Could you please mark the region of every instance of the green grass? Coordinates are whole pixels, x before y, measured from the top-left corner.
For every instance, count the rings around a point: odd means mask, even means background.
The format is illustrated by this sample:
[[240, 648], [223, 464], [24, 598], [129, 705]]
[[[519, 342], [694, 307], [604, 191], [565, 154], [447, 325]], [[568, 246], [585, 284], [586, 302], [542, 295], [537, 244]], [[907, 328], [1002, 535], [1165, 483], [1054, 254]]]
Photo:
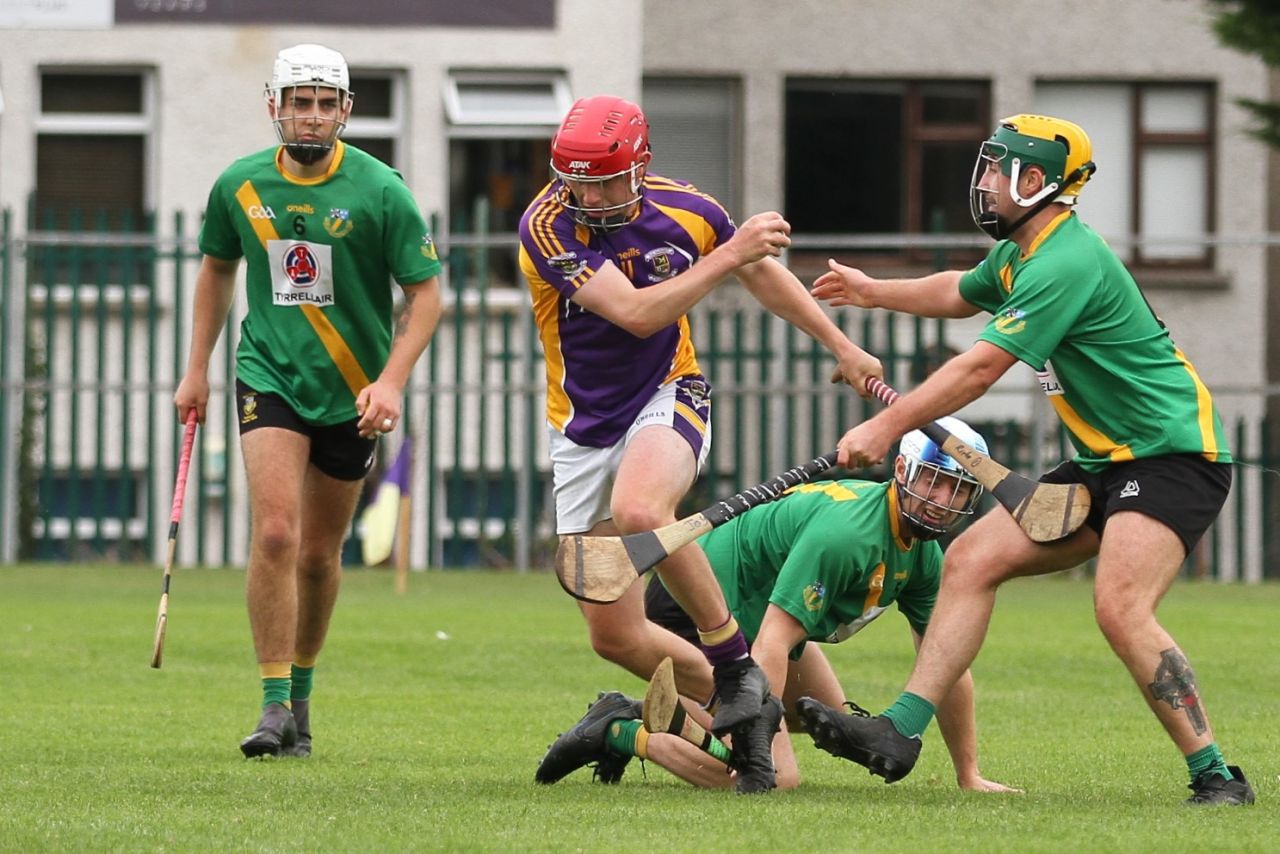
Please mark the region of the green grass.
[[[619, 787], [594, 786], [584, 771], [548, 788], [533, 785], [532, 773], [551, 737], [574, 721], [600, 688], [642, 693], [642, 682], [593, 657], [575, 608], [551, 576], [442, 571], [412, 576], [408, 595], [397, 597], [388, 573], [348, 572], [312, 702], [317, 754], [310, 760], [244, 762], [236, 745], [257, 720], [258, 684], [242, 597], [243, 573], [229, 570], [179, 570], [174, 577], [165, 665], [159, 672], [148, 667], [160, 573], [158, 567], [0, 567], [0, 849], [7, 851], [194, 850], [243, 851], [571, 850], [1149, 851], [1190, 850], [1275, 851], [1280, 845], [1280, 668], [1277, 640], [1280, 588], [1179, 583], [1162, 607], [1161, 618], [1189, 653], [1227, 758], [1248, 771], [1260, 801], [1253, 809], [1184, 809], [1186, 768], [1093, 626], [1088, 584], [1059, 578], [1019, 582], [1004, 589], [986, 648], [976, 665], [982, 768], [988, 777], [1026, 788], [1022, 797], [959, 792], [941, 740], [932, 728], [916, 773], [892, 787], [796, 738], [804, 785], [797, 791], [754, 798], [692, 789], [654, 766], [632, 764]], [[851, 696], [875, 710], [891, 702], [907, 676], [912, 656], [906, 622], [893, 612], [829, 654]]]

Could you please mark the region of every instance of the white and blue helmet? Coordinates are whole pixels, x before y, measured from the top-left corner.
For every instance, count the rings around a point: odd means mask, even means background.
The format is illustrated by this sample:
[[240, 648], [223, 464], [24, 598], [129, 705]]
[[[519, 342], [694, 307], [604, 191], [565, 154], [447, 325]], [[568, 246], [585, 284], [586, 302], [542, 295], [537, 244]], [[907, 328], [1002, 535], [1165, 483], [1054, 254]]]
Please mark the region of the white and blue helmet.
[[[896, 481], [899, 492], [899, 509], [909, 522], [915, 536], [921, 539], [934, 539], [952, 530], [965, 518], [973, 515], [983, 491], [982, 486], [936, 443], [919, 429], [905, 434], [900, 441], [899, 458], [904, 463], [902, 475]], [[984, 454], [988, 453], [987, 443], [980, 434], [958, 418], [949, 416], [938, 419], [937, 423], [963, 442]], [[947, 482], [952, 486], [946, 504], [934, 499], [935, 488]], [[917, 499], [909, 510], [907, 498]]]

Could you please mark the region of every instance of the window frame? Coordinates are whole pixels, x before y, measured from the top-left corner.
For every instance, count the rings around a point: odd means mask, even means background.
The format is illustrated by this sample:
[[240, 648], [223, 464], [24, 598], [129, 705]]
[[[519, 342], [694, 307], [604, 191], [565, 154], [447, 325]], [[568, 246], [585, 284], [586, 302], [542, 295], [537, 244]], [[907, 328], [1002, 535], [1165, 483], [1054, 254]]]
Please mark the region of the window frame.
[[[447, 136], [451, 138], [470, 137], [540, 138], [552, 135], [574, 102], [566, 71], [555, 69], [541, 69], [492, 71], [477, 69], [450, 69], [445, 76], [442, 94], [445, 113]], [[555, 115], [548, 113], [544, 120], [515, 120], [511, 115], [499, 112], [468, 111], [464, 108], [458, 84], [488, 84], [494, 87], [548, 83], [555, 106]]]
[[[1145, 150], [1150, 147], [1176, 147], [1203, 151], [1205, 158], [1205, 235], [1212, 234], [1217, 227], [1216, 179], [1218, 147], [1218, 126], [1217, 119], [1218, 89], [1213, 81], [1134, 80], [1120, 82], [1130, 87], [1130, 95], [1133, 148], [1131, 165], [1132, 173], [1131, 187], [1132, 215], [1129, 232], [1136, 237], [1130, 262], [1135, 268], [1178, 270], [1213, 269], [1216, 265], [1216, 252], [1212, 243], [1203, 244], [1199, 257], [1167, 258], [1150, 258], [1143, 251], [1141, 227], [1142, 223], [1142, 168]], [[1203, 132], [1147, 131], [1143, 126], [1144, 99], [1152, 90], [1196, 89], [1205, 93], [1207, 100]]]
[[363, 116], [360, 111], [360, 90], [353, 84], [353, 109], [343, 134], [343, 140], [349, 139], [359, 148], [359, 138], [385, 139], [390, 141], [394, 166], [408, 181], [410, 176], [409, 161], [405, 156], [411, 147], [408, 137], [408, 120], [409, 98], [406, 70], [399, 68], [376, 68], [356, 67], [351, 70], [351, 77], [375, 78], [387, 81], [389, 85], [389, 116]]
[[58, 63], [39, 66], [37, 70], [37, 86], [42, 93], [44, 74], [72, 74], [88, 76], [107, 75], [138, 75], [141, 83], [141, 112], [135, 115], [118, 113], [67, 112], [45, 113], [42, 95], [37, 98], [39, 102], [32, 128], [33, 149], [37, 146], [40, 135], [74, 136], [102, 135], [141, 136], [143, 143], [144, 178], [141, 196], [145, 210], [154, 211], [157, 203], [156, 177], [158, 168], [158, 148], [155, 139], [158, 128], [158, 99], [157, 72], [154, 67], [135, 65], [83, 65]]
[[[991, 77], [908, 77], [829, 76], [801, 74], [786, 76], [783, 82], [784, 129], [786, 133], [786, 100], [795, 84], [806, 86], [828, 83], [842, 92], [854, 93], [877, 90], [891, 91], [901, 97], [900, 123], [904, 144], [902, 167], [899, 174], [901, 215], [891, 231], [870, 233], [852, 232], [874, 238], [886, 234], [901, 235], [908, 240], [898, 249], [872, 247], [844, 250], [853, 253], [860, 264], [905, 275], [936, 268], [941, 256], [947, 266], [959, 266], [975, 263], [982, 257], [981, 251], [961, 245], [942, 248], [927, 243], [930, 237], [958, 237], [958, 232], [944, 232], [938, 235], [930, 231], [923, 202], [925, 149], [932, 144], [970, 142], [976, 160], [979, 144], [989, 136], [993, 126], [994, 82]], [[924, 122], [924, 101], [932, 86], [970, 86], [978, 90], [977, 118], [972, 122]], [[830, 247], [807, 243], [798, 253], [805, 256], [802, 263], [817, 263], [823, 270]], [[968, 175], [964, 184], [954, 188], [957, 194], [968, 192]], [[784, 176], [783, 193], [789, 192]], [[910, 238], [917, 236], [924, 243], [917, 243]], [[786, 204], [789, 210], [793, 201], [788, 198]]]

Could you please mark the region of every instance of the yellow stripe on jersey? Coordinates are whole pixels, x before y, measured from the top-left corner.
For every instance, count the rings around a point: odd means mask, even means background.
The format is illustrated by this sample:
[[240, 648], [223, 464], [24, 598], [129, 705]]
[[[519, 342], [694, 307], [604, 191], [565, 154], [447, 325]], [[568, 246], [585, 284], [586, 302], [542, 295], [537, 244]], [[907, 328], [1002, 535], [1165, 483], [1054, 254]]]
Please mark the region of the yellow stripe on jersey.
[[840, 502], [860, 499], [859, 495], [853, 490], [836, 481], [823, 481], [825, 482], [801, 484], [784, 491], [788, 493], [820, 493], [825, 495], [833, 501]]
[[1214, 413], [1211, 395], [1204, 383], [1200, 379], [1196, 370], [1181, 350], [1175, 346], [1175, 356], [1181, 362], [1193, 381], [1196, 390], [1198, 413], [1197, 419], [1204, 450], [1202, 455], [1207, 461], [1216, 462], [1220, 457], [1220, 452], [1216, 442], [1216, 436], [1214, 428]]
[[1058, 227], [1062, 225], [1071, 214], [1072, 210], [1067, 210], [1055, 217], [1037, 236], [1033, 241], [1026, 252], [1020, 257], [1024, 260], [1034, 254], [1042, 244]]
[[661, 205], [650, 199], [650, 203], [657, 209], [668, 216], [683, 228], [690, 236], [699, 250], [699, 255], [706, 255], [716, 247], [717, 235], [708, 221], [697, 213], [679, 208]]
[[[530, 218], [530, 233], [539, 251], [546, 260], [565, 253], [566, 249], [554, 232], [552, 225], [555, 220], [565, 209], [556, 196], [552, 195], [541, 201]], [[595, 275], [598, 269], [587, 264], [581, 272], [570, 281], [576, 289], [582, 287]], [[575, 231], [575, 238], [585, 246], [589, 238], [586, 227], [578, 225]]]
[[520, 267], [529, 284], [535, 320], [545, 355], [547, 386], [546, 415], [549, 421], [558, 431], [563, 432], [572, 415], [572, 404], [565, 389], [566, 366], [560, 345], [557, 316], [559, 301], [559, 293], [540, 276], [530, 255], [522, 245], [519, 251]]
[[678, 320], [679, 336], [675, 353], [672, 360], [672, 367], [664, 380], [664, 384], [680, 377], [696, 374], [701, 372], [698, 366], [695, 349], [692, 340], [690, 325], [686, 314]]
[[1082, 441], [1096, 456], [1109, 458], [1114, 462], [1125, 461], [1135, 459], [1130, 445], [1121, 445], [1085, 421], [1065, 399], [1063, 395], [1051, 395], [1050, 400], [1059, 417], [1070, 432]]
[[911, 547], [905, 542], [901, 528], [900, 513], [897, 490], [895, 486], [890, 486], [887, 491], [888, 514], [892, 533], [894, 538], [896, 547], [903, 552], [908, 551]]
[[999, 272], [1000, 283], [1006, 293], [1012, 293], [1013, 287], [1013, 282], [1012, 263], [1008, 263], [1003, 266]]
[[[353, 395], [357, 395], [370, 381], [342, 336], [319, 307], [305, 303], [299, 307], [312, 326]], [[251, 207], [263, 205], [251, 181], [246, 181], [237, 190], [235, 196], [265, 250], [268, 241], [280, 239], [269, 219], [251, 217], [248, 212]]]
[[880, 606], [880, 601], [884, 587], [884, 579], [886, 572], [886, 565], [882, 562], [875, 569], [868, 581], [868, 593], [863, 608], [863, 613]]

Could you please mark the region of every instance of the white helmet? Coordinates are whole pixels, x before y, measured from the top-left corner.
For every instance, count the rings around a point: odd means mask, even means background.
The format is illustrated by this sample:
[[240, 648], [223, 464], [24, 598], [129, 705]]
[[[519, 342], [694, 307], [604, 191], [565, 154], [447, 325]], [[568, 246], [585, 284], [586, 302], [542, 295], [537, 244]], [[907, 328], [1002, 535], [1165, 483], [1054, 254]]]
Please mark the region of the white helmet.
[[[280, 50], [273, 64], [271, 78], [265, 88], [264, 97], [275, 106], [274, 125], [279, 139], [293, 157], [301, 163], [312, 163], [322, 158], [332, 147], [345, 128], [344, 114], [350, 108], [352, 101], [349, 70], [343, 55], [337, 51], [317, 44], [300, 44]], [[318, 141], [289, 140], [285, 135], [282, 123], [280, 116], [281, 107], [285, 104], [285, 91], [301, 86], [310, 86], [336, 89], [339, 99], [339, 115], [332, 122], [331, 132]]]
[[[934, 539], [950, 531], [964, 518], [973, 515], [983, 491], [982, 486], [935, 442], [918, 429], [905, 434], [900, 441], [899, 458], [904, 464], [903, 477], [896, 479], [900, 511], [910, 524], [913, 534], [920, 539]], [[980, 434], [958, 418], [949, 416], [938, 419], [938, 423], [954, 436], [983, 454], [989, 453], [987, 443]], [[954, 486], [946, 505], [935, 501], [931, 496], [935, 488], [943, 478]], [[907, 497], [920, 502], [913, 512], [907, 509]]]

